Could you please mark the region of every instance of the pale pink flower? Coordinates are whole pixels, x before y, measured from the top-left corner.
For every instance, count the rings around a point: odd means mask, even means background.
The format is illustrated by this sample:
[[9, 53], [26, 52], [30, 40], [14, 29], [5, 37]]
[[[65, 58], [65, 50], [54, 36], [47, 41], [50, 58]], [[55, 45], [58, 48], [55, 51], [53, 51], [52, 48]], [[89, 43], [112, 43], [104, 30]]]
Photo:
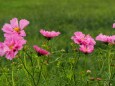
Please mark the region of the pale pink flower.
[[14, 57], [15, 59], [16, 54], [17, 56], [18, 51], [22, 49], [24, 44], [26, 44], [26, 40], [25, 40], [21, 37], [18, 35], [11, 35], [11, 36], [5, 39], [4, 43], [5, 47], [4, 46], [5, 52], [5, 54], [7, 59], [12, 60]]
[[46, 56], [50, 54], [49, 52], [41, 48], [36, 45], [33, 46], [34, 50], [39, 54], [37, 55], [45, 55]]
[[0, 42], [0, 56], [4, 56], [5, 52], [5, 47], [4, 43]]
[[115, 41], [115, 35], [111, 36], [103, 35], [104, 34], [99, 34], [96, 38], [96, 40], [101, 41], [105, 43], [114, 43]]
[[81, 32], [76, 32], [73, 34], [75, 35], [70, 38], [77, 44], [82, 44], [82, 43], [84, 40], [85, 34], [84, 34]]
[[86, 46], [88, 45], [80, 45], [80, 46], [79, 50], [84, 53], [86, 54], [91, 53], [94, 51], [94, 46], [90, 45]]
[[72, 40], [77, 44], [83, 45], [81, 44], [88, 45], [95, 45], [96, 43], [94, 39], [89, 35], [86, 35], [81, 32], [76, 32], [75, 31], [74, 36], [71, 37]]
[[96, 37], [96, 40], [104, 42], [108, 42], [109, 36], [103, 35], [102, 33], [100, 34]]
[[61, 32], [50, 31], [46, 31], [42, 29], [41, 28], [40, 32], [43, 36], [49, 39], [53, 38], [61, 34], [59, 33]]
[[25, 35], [26, 37], [26, 34], [24, 30], [25, 27], [28, 26], [29, 23], [30, 22], [24, 19], [21, 19], [18, 23], [18, 19], [16, 18], [12, 18], [14, 19], [10, 20], [10, 24], [6, 23], [3, 27], [2, 29], [4, 33], [5, 32], [4, 36], [7, 37], [12, 34], [17, 34], [24, 37]]
[[113, 28], [115, 28], [115, 23], [113, 23]]
[[111, 35], [113, 36], [110, 36], [111, 40], [109, 43], [114, 44], [115, 44], [115, 35]]
[[96, 43], [94, 39], [89, 35], [86, 35], [82, 44], [87, 45], [95, 45]]

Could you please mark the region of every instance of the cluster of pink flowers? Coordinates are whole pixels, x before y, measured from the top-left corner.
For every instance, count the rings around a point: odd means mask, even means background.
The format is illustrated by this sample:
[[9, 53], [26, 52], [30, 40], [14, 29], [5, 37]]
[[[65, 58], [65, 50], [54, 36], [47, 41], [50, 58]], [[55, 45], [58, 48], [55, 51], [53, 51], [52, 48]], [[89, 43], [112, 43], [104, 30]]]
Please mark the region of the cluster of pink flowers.
[[[26, 34], [24, 30], [24, 29], [27, 25], [28, 27], [29, 21], [25, 19], [21, 19], [18, 23], [18, 19], [16, 18], [14, 18], [10, 20], [10, 24], [8, 23], [4, 24], [3, 28], [2, 29], [3, 33], [4, 31], [4, 35], [5, 39], [4, 42], [0, 42], [0, 56], [5, 56], [7, 59], [12, 60], [17, 55], [18, 51], [22, 49], [24, 44], [26, 44], [26, 40], [23, 38], [27, 35]], [[59, 35], [60, 33], [61, 32], [50, 31], [46, 31], [42, 29], [41, 28], [40, 33], [49, 40]], [[40, 55], [46, 55], [46, 56], [50, 54], [49, 52], [41, 48], [36, 45], [33, 46], [33, 47], [36, 52]]]
[[[0, 56], [5, 56], [7, 59], [12, 60], [17, 55], [18, 51], [22, 49], [24, 45], [25, 43], [26, 45], [26, 40], [23, 38], [27, 35], [26, 34], [24, 30], [25, 27], [29, 25], [29, 21], [25, 19], [21, 19], [18, 23], [18, 19], [16, 18], [14, 18], [10, 20], [10, 23], [7, 23], [3, 25], [2, 31], [4, 32], [4, 36], [5, 38], [4, 42], [0, 42]], [[92, 53], [94, 49], [94, 47], [96, 44], [95, 40], [88, 34], [89, 35], [86, 35], [81, 32], [75, 32], [73, 37], [72, 35], [71, 39], [74, 41], [74, 42], [80, 46], [79, 50], [86, 54], [88, 53]], [[99, 34], [96, 38], [96, 40], [101, 41], [105, 43], [110, 43], [115, 44], [115, 35], [109, 36], [101, 34]], [[60, 32], [50, 31], [48, 31], [41, 29], [40, 32], [43, 36], [49, 40], [60, 35]], [[40, 55], [44, 55], [46, 56], [50, 54], [51, 53], [41, 48], [36, 45], [33, 46], [33, 47], [36, 52]], [[115, 22], [113, 25], [113, 28], [115, 28]]]
[[96, 37], [96, 40], [109, 44], [108, 43], [114, 44], [115, 42], [115, 35], [110, 36], [104, 35], [102, 33], [100, 34]]
[[79, 44], [80, 47], [79, 50], [85, 53], [85, 54], [93, 52], [94, 48], [94, 46], [96, 43], [94, 39], [89, 35], [86, 35], [81, 32], [76, 32], [73, 34], [75, 35], [70, 38], [77, 44]]
[[17, 55], [18, 51], [22, 49], [24, 44], [26, 44], [26, 39], [25, 41], [24, 36], [26, 36], [26, 34], [24, 30], [25, 27], [28, 26], [29, 23], [30, 22], [24, 19], [21, 19], [18, 23], [18, 19], [16, 18], [12, 18], [14, 19], [10, 20], [10, 24], [6, 23], [6, 25], [5, 23], [2, 29], [3, 33], [4, 31], [4, 35], [5, 39], [4, 42], [0, 42], [0, 56], [4, 56], [4, 54], [6, 58], [10, 60], [12, 60]]

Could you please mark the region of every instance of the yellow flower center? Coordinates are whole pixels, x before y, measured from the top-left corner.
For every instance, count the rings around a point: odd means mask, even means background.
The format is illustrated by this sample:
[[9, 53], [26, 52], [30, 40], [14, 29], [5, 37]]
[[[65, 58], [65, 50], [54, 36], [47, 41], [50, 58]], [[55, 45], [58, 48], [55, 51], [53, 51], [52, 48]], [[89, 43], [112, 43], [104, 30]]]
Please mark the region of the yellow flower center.
[[11, 45], [8, 47], [12, 50], [13, 49], [13, 45]]
[[13, 29], [17, 32], [20, 32], [20, 28], [17, 27]]

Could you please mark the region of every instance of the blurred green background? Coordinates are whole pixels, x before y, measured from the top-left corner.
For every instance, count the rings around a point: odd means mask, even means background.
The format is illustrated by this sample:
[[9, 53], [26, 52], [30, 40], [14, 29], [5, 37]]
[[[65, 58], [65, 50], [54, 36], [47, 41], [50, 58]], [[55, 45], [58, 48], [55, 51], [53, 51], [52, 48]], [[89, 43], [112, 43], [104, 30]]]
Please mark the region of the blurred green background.
[[[70, 45], [71, 37], [75, 31], [81, 31], [86, 34], [91, 34], [91, 36], [95, 37], [100, 33], [111, 35], [115, 33], [115, 29], [112, 29], [112, 24], [114, 23], [115, 17], [115, 0], [0, 0], [0, 27], [1, 29], [4, 24], [5, 23], [9, 23], [10, 19], [17, 17], [18, 19], [22, 19], [24, 18], [30, 21], [29, 27], [25, 28], [27, 35], [26, 39], [28, 40], [28, 45], [29, 43], [32, 47], [33, 44], [37, 44], [40, 45], [44, 40], [43, 36], [39, 33], [39, 30], [42, 28], [46, 30], [51, 30], [60, 31], [61, 33], [61, 35], [60, 36], [55, 38], [53, 41], [58, 42], [58, 43], [54, 45], [59, 47], [58, 48], [66, 47], [66, 46]], [[3, 41], [3, 33], [4, 32], [0, 31], [0, 41]]]

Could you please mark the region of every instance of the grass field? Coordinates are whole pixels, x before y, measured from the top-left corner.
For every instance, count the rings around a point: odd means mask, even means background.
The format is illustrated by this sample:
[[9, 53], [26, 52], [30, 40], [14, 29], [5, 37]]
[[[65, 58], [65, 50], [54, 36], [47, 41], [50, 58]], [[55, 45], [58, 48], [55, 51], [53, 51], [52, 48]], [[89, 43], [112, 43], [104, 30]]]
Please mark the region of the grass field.
[[[73, 50], [76, 49], [76, 46], [71, 39], [71, 36], [73, 36], [73, 33], [77, 31], [81, 31], [86, 34], [90, 34], [91, 36], [95, 38], [99, 33], [102, 33], [108, 35], [114, 35], [115, 31], [112, 27], [112, 25], [115, 21], [115, 0], [9, 0], [3, 1], [5, 0], [0, 0], [0, 28], [2, 28], [4, 24], [5, 23], [9, 23], [9, 22], [12, 18], [16, 17], [19, 19], [24, 19], [22, 18], [29, 20], [30, 22], [29, 26], [25, 29], [27, 34], [26, 38], [27, 42], [26, 52], [24, 51], [20, 51], [17, 57], [22, 57], [21, 59], [17, 58], [13, 59], [12, 61], [8, 60], [5, 58], [0, 58], [0, 86], [115, 86], [115, 76], [114, 78], [115, 72], [115, 46], [113, 45], [109, 46], [105, 45], [100, 42], [97, 42], [94, 52], [90, 54], [86, 55], [81, 52], [77, 52]], [[49, 49], [48, 47], [43, 45], [46, 41], [46, 40], [39, 32], [40, 29], [51, 30], [53, 30], [61, 32], [60, 36], [53, 39], [48, 43]], [[35, 44], [48, 50], [52, 53], [49, 57], [45, 57], [43, 56], [39, 57], [35, 54], [31, 54], [31, 51], [34, 52], [32, 48], [34, 44]], [[4, 41], [2, 29], [0, 32], [0, 41]], [[46, 61], [49, 60], [49, 64], [45, 64], [44, 61]], [[91, 73], [87, 73], [86, 70], [91, 70]], [[31, 74], [29, 74], [25, 68], [26, 67]], [[29, 56], [27, 54], [28, 52]], [[25, 67], [24, 66], [25, 63]]]

